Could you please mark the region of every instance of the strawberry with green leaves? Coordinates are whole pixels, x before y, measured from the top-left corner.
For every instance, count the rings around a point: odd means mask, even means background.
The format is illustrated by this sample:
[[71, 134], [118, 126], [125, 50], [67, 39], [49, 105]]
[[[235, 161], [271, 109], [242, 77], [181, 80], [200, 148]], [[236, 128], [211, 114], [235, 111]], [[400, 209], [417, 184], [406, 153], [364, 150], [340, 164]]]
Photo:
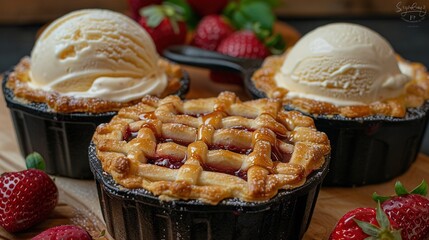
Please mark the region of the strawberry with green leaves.
[[427, 183], [424, 181], [412, 191], [408, 192], [401, 182], [398, 181], [395, 185], [395, 189], [396, 195], [394, 196], [384, 197], [374, 193], [373, 198], [374, 200], [382, 202], [382, 208], [390, 219], [396, 223], [401, 230], [402, 240], [429, 240], [429, 200], [426, 196], [428, 187]]
[[382, 209], [379, 203], [376, 209], [372, 208], [357, 208], [345, 214], [338, 222], [328, 240], [362, 240], [366, 239], [395, 240], [400, 240], [401, 238], [399, 230], [397, 230], [396, 224], [389, 219]]
[[33, 167], [44, 168], [43, 158], [37, 153], [32, 153], [27, 158], [27, 166], [29, 169], [24, 171], [3, 173], [0, 177], [0, 226], [7, 231], [12, 233], [24, 230], [46, 219], [58, 203], [58, 190], [52, 179], [44, 172]]
[[[275, 20], [275, 16], [272, 9], [280, 2], [276, 0], [241, 0], [239, 1], [231, 1], [224, 10], [222, 17], [228, 19], [228, 21], [237, 31], [223, 38], [217, 46], [216, 51], [223, 54], [235, 57], [242, 58], [262, 59], [272, 54], [279, 54], [283, 52], [285, 48], [285, 43], [281, 35], [274, 33], [273, 28]], [[210, 78], [214, 81], [224, 83], [242, 84], [242, 77], [236, 73], [216, 70], [218, 71], [210, 71]], [[215, 30], [211, 35], [203, 33], [204, 38], [200, 37], [200, 39], [219, 39]], [[199, 46], [204, 46], [204, 43], [200, 43]], [[211, 49], [206, 47], [206, 49]]]
[[359, 208], [346, 213], [338, 222], [330, 236], [330, 240], [417, 240], [429, 240], [429, 199], [425, 197], [427, 193], [428, 184], [424, 181], [412, 191], [408, 192], [402, 184], [398, 181], [395, 185], [395, 190], [397, 195], [386, 197], [374, 193], [373, 198], [378, 204], [377, 209], [367, 208]]
[[184, 12], [183, 8], [169, 2], [166, 2], [162, 5], [154, 5], [143, 8], [140, 11], [141, 17], [139, 23], [149, 34], [153, 40], [156, 46], [158, 53], [162, 53], [163, 50], [169, 46], [179, 44], [184, 44], [186, 40], [187, 31], [187, 27], [183, 16]]
[[60, 225], [62, 226], [58, 226], [50, 228], [44, 231], [33, 238], [31, 239], [34, 240], [92, 240], [92, 238], [86, 230], [80, 227], [73, 225]]
[[[279, 3], [279, 1], [273, 0], [241, 0], [237, 2], [235, 1], [230, 2], [224, 11], [224, 14], [235, 28], [241, 31], [251, 31], [259, 41], [268, 50], [268, 54], [281, 54], [285, 49], [285, 43], [280, 34], [274, 32], [273, 28], [276, 17], [273, 10]], [[242, 34], [246, 36], [250, 34]]]

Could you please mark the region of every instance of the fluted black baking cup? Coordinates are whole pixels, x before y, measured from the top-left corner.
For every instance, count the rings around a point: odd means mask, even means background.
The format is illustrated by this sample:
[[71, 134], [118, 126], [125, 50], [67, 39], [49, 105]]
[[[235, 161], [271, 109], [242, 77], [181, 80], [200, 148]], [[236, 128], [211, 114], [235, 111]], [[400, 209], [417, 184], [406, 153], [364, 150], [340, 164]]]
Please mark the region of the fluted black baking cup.
[[427, 127], [429, 102], [420, 107], [408, 109], [407, 114], [404, 118], [397, 118], [382, 116], [376, 116], [354, 119], [350, 119], [339, 116], [318, 116], [314, 117], [315, 124], [318, 130], [326, 133], [331, 143], [331, 152], [332, 160], [330, 166], [330, 172], [325, 180], [324, 185], [343, 186], [357, 186], [384, 182], [399, 176], [407, 171], [417, 157], [420, 149], [426, 126]]
[[[102, 123], [108, 122], [117, 112], [109, 112], [97, 114], [83, 113], [58, 113], [53, 111], [44, 103], [25, 103], [16, 99], [12, 90], [5, 86], [10, 72], [4, 74], [2, 85], [3, 94], [11, 114], [21, 154], [25, 156], [35, 151], [40, 153], [44, 157], [46, 164], [46, 172], [50, 174], [74, 178], [87, 179], [94, 178], [89, 167], [87, 150], [94, 132], [97, 126]], [[181, 88], [176, 94], [183, 98], [187, 92], [189, 87], [189, 78], [186, 72], [181, 81]]]
[[[356, 186], [372, 184], [384, 182], [399, 176], [408, 170], [411, 165], [415, 160], [420, 149], [425, 130], [428, 120], [429, 102], [427, 102], [419, 108], [408, 108], [405, 118], [398, 118], [383, 116], [374, 116], [358, 118], [346, 118], [338, 115], [332, 116], [320, 115], [316, 116], [305, 114], [313, 118], [317, 129], [327, 134], [331, 144], [331, 160], [328, 174], [324, 181], [324, 185], [329, 186]], [[254, 98], [264, 98], [266, 95], [255, 87], [253, 83], [250, 79], [246, 84], [247, 89]], [[286, 110], [292, 110], [294, 109], [285, 105]]]
[[196, 200], [185, 201], [183, 200], [163, 201], [144, 189], [126, 189], [117, 184], [108, 173], [104, 172], [100, 162], [96, 155], [94, 144], [90, 144], [89, 151], [90, 166], [96, 180], [100, 204], [105, 222], [110, 235], [116, 239], [138, 240], [149, 239], [182, 239], [186, 240], [193, 239], [280, 239], [297, 240], [302, 238], [309, 225], [313, 212], [322, 181], [326, 174], [329, 160], [328, 156], [323, 166], [309, 175], [305, 184], [292, 190], [282, 190], [271, 200], [263, 202], [245, 202], [235, 199], [226, 199], [215, 205], [208, 205]]

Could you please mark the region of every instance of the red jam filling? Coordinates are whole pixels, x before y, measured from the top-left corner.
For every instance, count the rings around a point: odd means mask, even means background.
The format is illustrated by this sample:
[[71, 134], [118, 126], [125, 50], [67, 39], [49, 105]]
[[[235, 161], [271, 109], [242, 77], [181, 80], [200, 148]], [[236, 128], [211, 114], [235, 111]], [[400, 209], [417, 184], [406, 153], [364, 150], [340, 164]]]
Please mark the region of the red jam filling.
[[[149, 158], [147, 163], [168, 168], [173, 169], [178, 169], [185, 163], [186, 159], [176, 159], [169, 157], [157, 157], [153, 158]], [[204, 170], [209, 171], [223, 173], [239, 177], [247, 181], [247, 171], [236, 170], [227, 168], [223, 168], [218, 166], [213, 166], [205, 164], [201, 164]], [[217, 150], [221, 149], [230, 151], [241, 154], [248, 155], [252, 152], [253, 149], [243, 148], [237, 146], [219, 145], [211, 145], [208, 150]], [[288, 162], [290, 161], [291, 155], [290, 153], [284, 153], [278, 149], [277, 145], [272, 146], [272, 150], [271, 157], [273, 161]], [[128, 142], [137, 137], [138, 131], [133, 131], [128, 127], [125, 131], [123, 135], [123, 140]], [[157, 141], [159, 143], [174, 142], [183, 146], [187, 146], [189, 143], [178, 140], [167, 138], [158, 138]], [[155, 119], [156, 117], [153, 111], [140, 115], [140, 119]], [[277, 134], [277, 139], [284, 142], [288, 143], [292, 143], [288, 137], [281, 135]], [[241, 126], [234, 126], [230, 129], [242, 130], [251, 132], [255, 130]], [[190, 116], [197, 117], [203, 117], [208, 118], [212, 115], [205, 113], [192, 115]]]
[[291, 137], [285, 136], [287, 135], [276, 134], [276, 138], [281, 141], [289, 144], [293, 144], [293, 143], [290, 138]]
[[236, 153], [248, 155], [249, 154], [252, 152], [252, 149], [242, 148], [236, 146], [218, 145], [211, 145], [210, 147], [209, 145], [209, 150], [220, 150], [218, 149], [228, 150]]
[[239, 177], [247, 181], [247, 172], [245, 171], [231, 169], [227, 168], [223, 168], [218, 166], [213, 166], [205, 164], [202, 164], [203, 169], [207, 171], [223, 173]]
[[273, 161], [277, 161], [285, 163], [289, 162], [291, 158], [291, 153], [288, 153], [280, 151], [277, 147], [274, 147], [272, 148], [271, 157]]
[[183, 146], [187, 146], [191, 143], [187, 142], [181, 141], [177, 139], [165, 138], [158, 138], [157, 141], [159, 143], [164, 143], [173, 142]]
[[139, 132], [133, 131], [131, 131], [131, 130], [128, 126], [123, 135], [123, 140], [128, 142], [137, 137], [138, 133]]
[[141, 120], [148, 119], [157, 119], [156, 114], [155, 116], [155, 112], [151, 111], [153, 112], [146, 112], [140, 115], [139, 117]]
[[233, 126], [229, 128], [233, 129], [240, 130], [251, 132], [252, 132], [255, 130], [253, 129], [248, 128], [241, 126]]
[[172, 169], [177, 169], [181, 167], [184, 164], [185, 160], [185, 159], [180, 160], [166, 157], [158, 157], [154, 158], [149, 158], [147, 163], [159, 166], [166, 167]]

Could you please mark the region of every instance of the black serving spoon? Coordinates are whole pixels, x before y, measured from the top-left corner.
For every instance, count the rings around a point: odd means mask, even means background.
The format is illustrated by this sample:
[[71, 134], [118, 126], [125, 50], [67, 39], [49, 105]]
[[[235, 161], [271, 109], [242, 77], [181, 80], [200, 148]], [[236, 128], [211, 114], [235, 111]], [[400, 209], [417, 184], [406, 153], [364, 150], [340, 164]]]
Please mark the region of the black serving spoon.
[[235, 72], [241, 74], [244, 80], [244, 86], [253, 98], [262, 98], [266, 97], [266, 94], [257, 89], [251, 80], [253, 73], [259, 68], [260, 68], [264, 60], [262, 59], [249, 59], [233, 57], [225, 55], [212, 51], [186, 45], [177, 45], [167, 48], [163, 53], [164, 57], [172, 61], [182, 64], [205, 68], [213, 70], [223, 70]]

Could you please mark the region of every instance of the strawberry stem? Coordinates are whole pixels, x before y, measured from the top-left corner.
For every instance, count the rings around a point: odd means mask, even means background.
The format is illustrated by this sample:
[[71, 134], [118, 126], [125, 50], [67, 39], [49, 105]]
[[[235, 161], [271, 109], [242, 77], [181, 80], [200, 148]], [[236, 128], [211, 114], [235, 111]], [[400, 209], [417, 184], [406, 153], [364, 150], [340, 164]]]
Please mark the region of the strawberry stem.
[[38, 169], [44, 171], [45, 169], [45, 163], [43, 158], [39, 153], [35, 152], [33, 152], [27, 156], [25, 160], [27, 169], [34, 168], [34, 169]]

